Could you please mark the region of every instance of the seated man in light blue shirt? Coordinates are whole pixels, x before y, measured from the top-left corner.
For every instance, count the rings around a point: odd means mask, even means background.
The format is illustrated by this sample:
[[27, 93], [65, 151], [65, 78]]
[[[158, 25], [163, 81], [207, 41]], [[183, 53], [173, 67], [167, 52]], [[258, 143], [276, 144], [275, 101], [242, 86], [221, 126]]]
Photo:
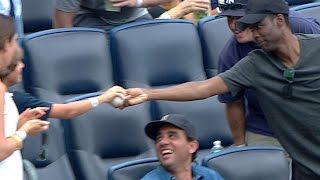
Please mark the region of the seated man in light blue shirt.
[[171, 114], [163, 117], [161, 120], [148, 123], [145, 128], [145, 132], [149, 137], [155, 141], [155, 144], [157, 156], [160, 162], [160, 166], [146, 174], [141, 180], [222, 180], [223, 178], [216, 172], [210, 169], [192, 163], [196, 156], [197, 150], [199, 146], [196, 136], [196, 132], [194, 126], [190, 123], [185, 116], [177, 114]]

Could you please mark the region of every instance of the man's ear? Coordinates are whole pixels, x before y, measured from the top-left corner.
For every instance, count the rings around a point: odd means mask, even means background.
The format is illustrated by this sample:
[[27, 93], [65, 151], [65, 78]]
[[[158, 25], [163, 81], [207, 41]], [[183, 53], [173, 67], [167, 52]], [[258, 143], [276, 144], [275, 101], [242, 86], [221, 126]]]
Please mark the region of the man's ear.
[[199, 146], [199, 144], [197, 140], [192, 140], [194, 141], [189, 142], [190, 148], [189, 149], [189, 153], [191, 153], [191, 154], [197, 151], [197, 150]]
[[281, 27], [286, 26], [286, 23], [284, 15], [280, 14], [276, 14], [278, 15], [275, 17], [277, 25], [279, 26], [277, 27]]

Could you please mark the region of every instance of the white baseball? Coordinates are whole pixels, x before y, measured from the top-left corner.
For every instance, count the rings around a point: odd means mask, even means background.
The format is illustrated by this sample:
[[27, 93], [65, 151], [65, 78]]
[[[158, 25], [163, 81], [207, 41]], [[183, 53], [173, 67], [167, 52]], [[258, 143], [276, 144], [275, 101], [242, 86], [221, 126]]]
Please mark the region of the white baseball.
[[122, 97], [117, 96], [114, 98], [113, 99], [110, 104], [114, 107], [118, 107], [123, 105], [124, 103], [124, 99], [120, 98]]

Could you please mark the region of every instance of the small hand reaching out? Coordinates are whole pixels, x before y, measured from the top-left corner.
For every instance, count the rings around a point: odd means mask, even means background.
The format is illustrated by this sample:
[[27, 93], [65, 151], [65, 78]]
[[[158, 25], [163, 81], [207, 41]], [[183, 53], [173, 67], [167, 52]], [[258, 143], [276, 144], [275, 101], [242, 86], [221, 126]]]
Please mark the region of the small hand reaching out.
[[24, 131], [29, 135], [33, 135], [43, 131], [46, 131], [49, 127], [50, 122], [41, 120], [39, 119], [31, 119], [33, 120], [29, 120], [22, 125], [19, 129], [20, 130]]
[[42, 117], [42, 116], [46, 114], [49, 109], [48, 107], [39, 107], [35, 108], [32, 108], [34, 109], [29, 108], [25, 110], [25, 111], [20, 114], [18, 126], [19, 127], [24, 124], [28, 121], [32, 119], [38, 119]]

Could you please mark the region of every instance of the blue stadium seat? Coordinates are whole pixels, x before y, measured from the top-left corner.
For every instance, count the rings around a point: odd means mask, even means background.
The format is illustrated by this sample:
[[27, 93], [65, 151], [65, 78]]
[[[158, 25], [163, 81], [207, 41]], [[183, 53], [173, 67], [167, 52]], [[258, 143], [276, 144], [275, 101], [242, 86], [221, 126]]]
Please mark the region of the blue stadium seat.
[[203, 53], [204, 59], [203, 57], [205, 71], [208, 78], [215, 76], [218, 72], [218, 65], [219, 55], [225, 44], [228, 40], [228, 39], [232, 37], [232, 33], [229, 29], [227, 22], [227, 20], [225, 17], [217, 16], [208, 16], [208, 17], [201, 19], [198, 23], [198, 31], [200, 36]]
[[153, 158], [148, 158], [130, 161], [114, 166], [111, 167], [108, 171], [108, 180], [136, 180], [140, 179], [146, 174], [150, 171], [156, 168], [159, 164], [159, 160], [155, 157]]
[[24, 32], [27, 34], [44, 30], [51, 29], [52, 27], [52, 22], [53, 12], [55, 5], [55, 0], [40, 0], [42, 1], [36, 0], [22, 0], [22, 14], [23, 20]]
[[[91, 28], [60, 28], [34, 33], [26, 36], [23, 40], [22, 45], [25, 51], [23, 79], [25, 91], [47, 100], [55, 102], [62, 102], [65, 100], [78, 95], [100, 91], [113, 86], [112, 64], [109, 51], [106, 34], [103, 30]], [[49, 99], [48, 95], [55, 99]]]
[[[96, 92], [113, 86], [112, 67], [105, 32], [97, 29], [83, 28], [64, 28], [60, 29], [54, 29], [35, 33], [25, 36], [22, 42], [22, 45], [25, 51], [25, 56], [24, 61], [25, 65], [23, 79], [25, 90], [30, 93], [41, 99], [53, 102], [63, 103], [65, 99], [88, 93]], [[50, 123], [47, 150], [48, 148], [48, 157], [46, 161], [37, 160], [43, 138], [39, 135], [27, 138], [23, 152], [23, 157], [31, 161], [36, 167], [40, 175], [39, 179], [46, 179], [50, 180], [63, 179], [70, 180], [78, 178], [72, 178], [73, 174], [71, 168], [65, 148], [63, 132], [60, 121], [49, 119]]]
[[[191, 81], [198, 81], [207, 79], [203, 67], [201, 46], [197, 31], [194, 25], [191, 21], [181, 20], [155, 20], [153, 21], [148, 21], [128, 24], [114, 28], [111, 32], [111, 51], [114, 69], [117, 74], [116, 79], [117, 84], [127, 87], [164, 87]], [[153, 119], [159, 119], [166, 114], [175, 113], [187, 115], [194, 123], [198, 131], [200, 144], [200, 149], [199, 156], [206, 154], [212, 146], [212, 142], [217, 139], [221, 140], [224, 145], [228, 145], [232, 144], [231, 134], [224, 114], [223, 105], [218, 102], [215, 96], [204, 100], [188, 102], [156, 101], [150, 102], [150, 111]]]
[[[132, 160], [155, 156], [155, 152], [153, 150], [153, 144], [144, 133], [144, 127], [150, 120], [150, 116], [147, 110], [146, 104], [139, 105], [122, 110], [116, 109], [107, 104], [104, 104], [81, 116], [64, 121], [63, 124], [68, 155], [74, 168], [77, 180], [81, 180], [106, 179], [108, 168], [112, 166]], [[98, 94], [83, 95], [78, 97], [73, 98], [67, 102], [85, 99]]]
[[313, 3], [305, 4], [296, 6], [291, 8], [291, 10], [294, 10], [306, 15], [316, 18], [320, 23], [320, 2], [315, 2]]
[[227, 180], [289, 180], [290, 176], [290, 172], [289, 163], [283, 149], [275, 147], [261, 146], [249, 146], [245, 147], [234, 147], [225, 149], [217, 153], [211, 154], [203, 158], [202, 165], [210, 168], [220, 173], [223, 178]]

